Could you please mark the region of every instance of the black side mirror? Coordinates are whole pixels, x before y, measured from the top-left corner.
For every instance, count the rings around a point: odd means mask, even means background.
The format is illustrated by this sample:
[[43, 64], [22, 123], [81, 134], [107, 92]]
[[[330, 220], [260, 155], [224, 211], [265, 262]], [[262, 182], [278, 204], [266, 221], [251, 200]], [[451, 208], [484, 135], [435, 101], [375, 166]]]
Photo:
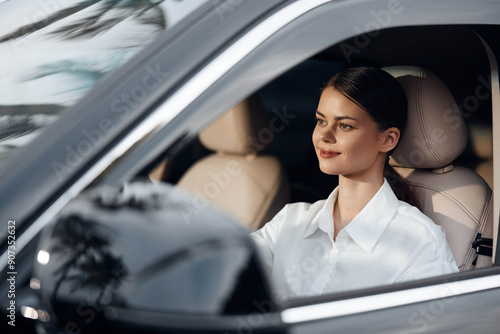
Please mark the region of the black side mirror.
[[241, 319], [250, 314], [258, 315], [266, 319], [252, 329], [265, 328], [272, 331], [281, 327], [280, 320], [270, 296], [269, 289], [256, 255], [256, 249], [245, 228], [217, 209], [209, 207], [201, 211], [195, 209], [193, 196], [172, 186], [136, 182], [117, 187], [100, 187], [85, 193], [69, 204], [45, 230], [38, 249], [34, 275], [40, 286], [38, 292], [42, 311], [47, 315], [40, 325], [48, 332], [68, 331], [82, 333], [109, 332], [190, 331], [237, 332], [242, 327]]

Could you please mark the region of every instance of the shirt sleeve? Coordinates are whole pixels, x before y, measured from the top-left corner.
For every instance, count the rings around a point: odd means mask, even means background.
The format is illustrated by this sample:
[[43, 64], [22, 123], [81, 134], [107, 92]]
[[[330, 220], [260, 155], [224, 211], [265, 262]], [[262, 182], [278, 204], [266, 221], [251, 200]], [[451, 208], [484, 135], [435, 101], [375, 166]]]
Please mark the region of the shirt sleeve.
[[406, 270], [396, 281], [396, 283], [421, 279], [453, 273], [458, 272], [459, 270], [455, 263], [451, 263], [446, 261], [437, 261], [433, 262], [411, 267]]
[[449, 274], [459, 272], [455, 259], [447, 241], [445, 230], [415, 208], [412, 212], [408, 212], [405, 218], [408, 219], [412, 217], [418, 219], [414, 221], [408, 220], [408, 225], [414, 227], [411, 231], [417, 238], [418, 242], [414, 244], [407, 244], [412, 250], [409, 259], [409, 264], [402, 273], [396, 280], [396, 282], [402, 282], [422, 279]]
[[258, 250], [261, 258], [269, 273], [272, 271], [276, 243], [279, 236], [280, 231], [283, 221], [286, 216], [288, 209], [288, 204], [270, 221], [267, 223], [260, 229], [250, 234], [250, 235], [257, 245]]

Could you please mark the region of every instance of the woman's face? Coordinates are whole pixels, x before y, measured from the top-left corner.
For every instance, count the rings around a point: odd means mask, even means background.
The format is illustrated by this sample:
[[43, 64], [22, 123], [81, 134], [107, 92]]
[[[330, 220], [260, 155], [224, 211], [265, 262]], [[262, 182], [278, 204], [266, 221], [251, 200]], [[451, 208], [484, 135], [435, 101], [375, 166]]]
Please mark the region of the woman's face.
[[321, 171], [331, 175], [341, 175], [349, 177], [363, 178], [367, 176], [376, 175], [383, 172], [387, 149], [386, 147], [387, 131], [380, 132], [377, 126], [368, 113], [355, 104], [334, 88], [327, 87], [322, 93], [316, 114], [317, 118], [317, 123], [312, 136]]

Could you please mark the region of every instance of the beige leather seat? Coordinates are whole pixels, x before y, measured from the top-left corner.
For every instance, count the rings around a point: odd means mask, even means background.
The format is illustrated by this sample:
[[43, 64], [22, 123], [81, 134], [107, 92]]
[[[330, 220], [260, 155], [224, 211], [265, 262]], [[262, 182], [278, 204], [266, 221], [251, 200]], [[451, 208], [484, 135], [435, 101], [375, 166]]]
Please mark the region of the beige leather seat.
[[259, 151], [263, 149], [272, 139], [274, 135], [266, 112], [256, 96], [252, 96], [235, 106], [208, 127], [200, 134], [199, 139], [205, 147], [215, 152], [195, 163], [182, 177], [178, 182], [179, 186], [193, 192], [205, 201], [210, 201], [230, 213], [253, 229], [257, 229], [264, 223], [270, 220], [289, 200], [288, 181], [282, 165], [276, 157], [259, 155]]
[[[408, 111], [408, 122], [405, 133], [397, 149], [391, 156], [391, 163], [395, 169], [413, 184], [423, 207], [423, 212], [445, 229], [449, 244], [461, 271], [492, 265], [492, 257], [479, 255], [475, 266], [476, 252], [471, 246], [478, 236], [492, 238], [492, 192], [489, 186], [478, 174], [466, 168], [452, 165], [453, 161], [464, 151], [467, 141], [467, 129], [452, 95], [444, 83], [430, 71], [417, 67], [399, 66], [383, 68], [397, 78], [407, 94], [409, 106]], [[482, 252], [489, 247], [481, 247]]]

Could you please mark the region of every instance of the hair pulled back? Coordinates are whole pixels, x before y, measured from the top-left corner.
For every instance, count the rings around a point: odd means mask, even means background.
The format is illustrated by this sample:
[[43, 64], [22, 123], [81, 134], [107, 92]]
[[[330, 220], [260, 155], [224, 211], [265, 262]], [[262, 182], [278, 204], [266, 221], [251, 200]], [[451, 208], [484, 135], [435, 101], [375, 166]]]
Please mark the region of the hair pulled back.
[[[377, 68], [369, 67], [357, 67], [347, 69], [337, 74], [329, 80], [323, 89], [331, 87], [337, 90], [350, 100], [368, 113], [377, 124], [379, 131], [384, 131], [391, 127], [395, 127], [399, 129], [402, 137], [407, 123], [407, 110], [408, 104], [406, 95], [402, 87], [394, 77], [387, 72]], [[398, 199], [418, 207], [419, 203], [414, 193], [411, 185], [399, 175], [389, 163], [389, 157], [387, 158], [384, 169], [384, 175]], [[397, 146], [387, 154], [388, 157], [395, 149]]]

